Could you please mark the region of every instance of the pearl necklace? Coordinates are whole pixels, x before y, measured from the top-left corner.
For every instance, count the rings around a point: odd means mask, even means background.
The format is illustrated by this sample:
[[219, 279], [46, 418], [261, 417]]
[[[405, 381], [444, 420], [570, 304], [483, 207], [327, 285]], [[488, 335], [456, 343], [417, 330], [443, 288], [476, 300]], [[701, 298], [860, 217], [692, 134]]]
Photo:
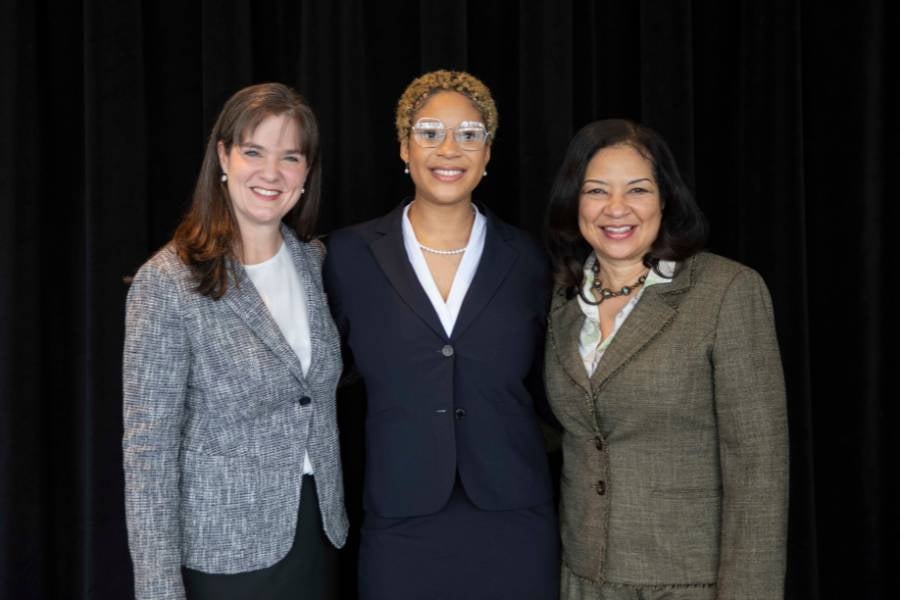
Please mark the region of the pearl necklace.
[[[449, 256], [461, 254], [465, 252], [467, 248], [467, 245], [461, 248], [449, 250], [443, 250], [430, 247], [419, 243], [420, 248], [425, 251], [436, 255]], [[473, 204], [471, 206], [477, 219], [477, 209]]]
[[456, 255], [464, 253], [468, 247], [457, 248], [459, 249], [445, 250], [437, 249], [426, 246], [420, 243], [419, 246], [421, 249], [427, 252], [438, 255]]

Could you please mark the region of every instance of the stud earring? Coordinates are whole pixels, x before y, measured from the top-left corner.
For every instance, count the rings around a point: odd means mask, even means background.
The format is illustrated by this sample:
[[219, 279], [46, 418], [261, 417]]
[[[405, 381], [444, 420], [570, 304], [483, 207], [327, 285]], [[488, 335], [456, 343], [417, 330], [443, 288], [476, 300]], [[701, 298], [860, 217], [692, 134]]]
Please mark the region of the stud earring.
[[409, 165], [407, 162], [405, 165], [404, 172], [405, 174], [409, 174], [410, 173], [409, 169]]
[[483, 175], [483, 176], [487, 176], [488, 174], [487, 170], [484, 170]]
[[305, 187], [301, 187], [300, 193], [301, 197], [305, 192]]
[[227, 182], [228, 178], [227, 174], [225, 173], [223, 173], [220, 178], [220, 181], [223, 183]]

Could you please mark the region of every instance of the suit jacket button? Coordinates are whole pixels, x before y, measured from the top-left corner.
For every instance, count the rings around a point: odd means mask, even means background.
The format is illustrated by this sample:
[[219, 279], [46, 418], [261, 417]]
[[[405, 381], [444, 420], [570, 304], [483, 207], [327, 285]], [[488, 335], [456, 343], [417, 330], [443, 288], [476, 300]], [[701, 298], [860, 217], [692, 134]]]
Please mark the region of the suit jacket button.
[[442, 347], [441, 352], [444, 357], [449, 357], [453, 356], [454, 352], [454, 349], [452, 345], [447, 344]]
[[604, 481], [603, 480], [599, 480], [596, 484], [595, 488], [598, 495], [602, 496], [605, 495], [606, 489], [606, 485]]
[[306, 406], [310, 404], [311, 403], [311, 399], [307, 396], [301, 396], [298, 400], [299, 405], [302, 406]]
[[466, 412], [465, 410], [461, 408], [456, 408], [455, 413], [456, 417], [461, 419], [462, 418], [466, 416]]

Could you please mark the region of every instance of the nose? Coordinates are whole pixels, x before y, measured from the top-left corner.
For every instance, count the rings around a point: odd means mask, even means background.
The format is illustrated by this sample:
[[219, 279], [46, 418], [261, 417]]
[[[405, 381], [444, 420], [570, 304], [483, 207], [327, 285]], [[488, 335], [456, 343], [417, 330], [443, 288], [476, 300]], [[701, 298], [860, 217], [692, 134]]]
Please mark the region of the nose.
[[455, 156], [460, 153], [460, 149], [456, 141], [455, 133], [455, 129], [448, 129], [444, 138], [438, 148], [438, 153], [444, 156]]
[[623, 194], [616, 191], [610, 194], [608, 201], [604, 207], [604, 211], [608, 216], [617, 217], [626, 215], [630, 209]]
[[264, 160], [261, 174], [266, 180], [273, 181], [277, 179], [280, 172], [278, 166], [278, 156], [270, 156]]

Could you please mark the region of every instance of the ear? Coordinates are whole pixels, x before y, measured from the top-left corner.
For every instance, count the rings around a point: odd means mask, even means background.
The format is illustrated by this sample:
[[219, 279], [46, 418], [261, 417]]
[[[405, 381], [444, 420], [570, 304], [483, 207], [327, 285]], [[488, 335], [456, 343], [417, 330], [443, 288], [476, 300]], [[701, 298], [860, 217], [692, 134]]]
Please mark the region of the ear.
[[490, 162], [491, 154], [491, 145], [486, 145], [485, 150], [485, 167]]
[[408, 140], [403, 140], [400, 144], [400, 157], [404, 163], [409, 163], [409, 153]]
[[221, 169], [223, 173], [228, 173], [229, 158], [229, 153], [226, 151], [224, 143], [221, 139], [217, 143], [217, 152]]

